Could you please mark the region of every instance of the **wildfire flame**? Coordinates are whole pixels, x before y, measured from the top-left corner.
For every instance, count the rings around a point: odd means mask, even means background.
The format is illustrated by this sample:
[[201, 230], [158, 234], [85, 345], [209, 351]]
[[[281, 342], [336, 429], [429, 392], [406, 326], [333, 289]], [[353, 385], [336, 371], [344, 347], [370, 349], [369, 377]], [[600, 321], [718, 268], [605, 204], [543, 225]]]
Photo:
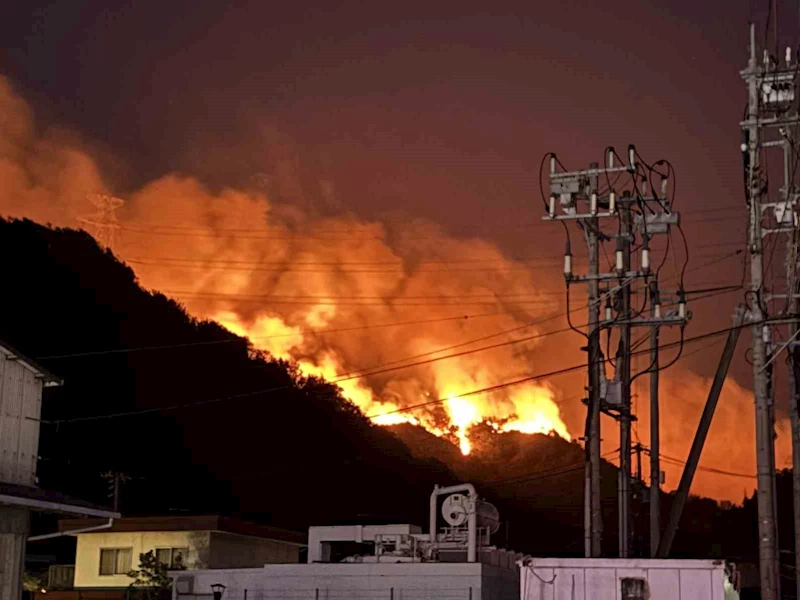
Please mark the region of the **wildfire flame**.
[[[322, 217], [295, 204], [279, 203], [256, 184], [213, 192], [195, 178], [167, 174], [125, 197], [125, 204], [114, 208], [115, 252], [131, 266], [144, 286], [175, 297], [196, 317], [215, 320], [277, 358], [294, 361], [301, 374], [323, 378], [340, 386], [342, 394], [379, 425], [414, 423], [456, 442], [465, 454], [470, 453], [469, 428], [482, 420], [494, 423], [499, 431], [552, 432], [570, 439], [550, 386], [531, 383], [480, 395], [471, 392], [520, 378], [534, 371], [536, 341], [443, 360], [443, 349], [513, 329], [559, 310], [538, 292], [546, 286], [541, 273], [511, 259], [486, 240], [449, 237], [432, 223], [416, 220], [388, 224], [348, 216]], [[4, 215], [22, 216], [62, 226], [80, 227], [79, 217], [95, 209], [86, 202], [87, 193], [109, 193], [97, 165], [86, 152], [64, 143], [64, 137], [37, 132], [30, 108], [0, 76], [0, 121], [11, 125], [0, 132], [0, 207]], [[297, 189], [296, 172], [278, 165], [271, 176], [289, 197]], [[402, 369], [414, 356], [430, 356], [432, 361]], [[381, 374], [379, 366], [388, 363], [399, 368]], [[328, 185], [321, 196], [332, 195]]]
[[[313, 359], [299, 359], [293, 351], [303, 346], [302, 331], [283, 322], [280, 318], [272, 316], [259, 316], [248, 328], [236, 313], [227, 311], [214, 314], [213, 318], [232, 332], [250, 339], [254, 346], [268, 352], [277, 358], [295, 361], [302, 375], [319, 377], [337, 384], [343, 395], [379, 425], [391, 425], [406, 423], [423, 426], [429, 431], [440, 436], [450, 432], [456, 439], [462, 453], [467, 456], [472, 450], [468, 435], [470, 427], [482, 421], [503, 420], [496, 428], [501, 431], [519, 431], [525, 433], [556, 433], [566, 439], [571, 439], [566, 427], [562, 421], [550, 390], [541, 386], [530, 386], [511, 395], [511, 407], [499, 407], [477, 397], [461, 398], [453, 388], [459, 388], [458, 378], [448, 379], [451, 368], [438, 366], [436, 376], [444, 379], [444, 400], [441, 404], [446, 413], [449, 427], [442, 429], [428, 416], [418, 418], [411, 413], [403, 410], [402, 406], [425, 404], [428, 398], [407, 399], [403, 404], [376, 398], [373, 390], [360, 379], [348, 378], [336, 354], [330, 351], [323, 352]], [[307, 322], [319, 324], [319, 312], [310, 311], [306, 317]], [[462, 383], [469, 381], [474, 387], [487, 378], [461, 378]]]
[[[342, 380], [340, 376], [368, 371], [376, 365], [425, 354], [440, 358], [436, 350], [518, 327], [561, 310], [537, 295], [540, 289], [558, 290], [564, 283], [546, 279], [541, 268], [512, 262], [490, 243], [477, 239], [456, 239], [443, 234], [436, 226], [418, 221], [392, 226], [350, 218], [320, 218], [296, 207], [276, 205], [263, 194], [229, 189], [214, 194], [195, 179], [166, 175], [128, 196], [115, 215], [119, 224], [117, 252], [130, 264], [143, 286], [170, 292], [195, 316], [214, 319], [276, 357], [295, 360], [300, 372], [338, 383], [344, 395], [379, 425], [411, 422], [455, 441], [464, 453], [470, 453], [469, 426], [487, 420], [497, 431], [552, 432], [570, 439], [556, 400], [558, 392], [547, 384], [530, 383], [483, 395], [467, 393], [530, 375], [542, 359], [561, 365], [561, 353], [553, 352], [553, 344], [575, 344], [548, 337], [546, 352], [529, 342], [382, 374]], [[0, 215], [28, 219], [63, 227], [81, 227], [80, 216], [96, 213], [86, 194], [109, 193], [99, 168], [84, 145], [71, 144], [62, 131], [41, 130], [35, 124], [31, 108], [0, 75]], [[734, 501], [753, 490], [755, 466], [752, 392], [728, 377], [692, 492]], [[680, 363], [662, 375], [662, 398], [675, 409], [662, 414], [662, 451], [667, 457], [686, 457], [692, 439], [685, 434], [696, 427], [710, 383]], [[787, 418], [778, 421], [778, 466], [791, 466]], [[667, 474], [666, 490], [673, 489], [680, 477], [682, 463], [661, 462]], [[277, 177], [287, 195], [297, 187], [290, 167]], [[574, 422], [583, 422], [584, 410], [578, 403], [566, 406]], [[640, 406], [640, 433], [648, 431], [647, 402]], [[703, 467], [739, 472], [736, 477], [703, 471]], [[466, 314], [483, 314], [486, 318], [457, 319]], [[482, 261], [465, 266], [457, 262], [467, 258]], [[418, 325], [370, 327], [394, 322]], [[481, 306], [466, 305], [480, 297]], [[324, 329], [342, 332], [326, 336]], [[403, 410], [423, 403], [425, 408]]]

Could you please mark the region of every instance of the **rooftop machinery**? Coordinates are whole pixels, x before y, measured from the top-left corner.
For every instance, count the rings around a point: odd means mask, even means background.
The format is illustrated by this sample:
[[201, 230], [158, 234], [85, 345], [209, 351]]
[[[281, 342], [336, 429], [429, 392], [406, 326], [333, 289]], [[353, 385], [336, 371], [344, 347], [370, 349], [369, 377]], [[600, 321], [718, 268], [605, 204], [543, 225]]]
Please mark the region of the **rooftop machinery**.
[[[500, 528], [499, 513], [493, 505], [479, 498], [473, 485], [468, 483], [445, 487], [436, 486], [430, 496], [428, 533], [422, 533], [419, 528], [411, 525], [369, 525], [312, 527], [309, 531], [308, 563], [336, 561], [335, 545], [351, 544], [361, 544], [361, 551], [339, 558], [340, 562], [376, 563], [381, 562], [481, 562], [503, 566], [513, 564], [518, 557], [510, 552], [491, 545], [490, 537]], [[440, 513], [445, 523], [443, 527], [438, 526]]]

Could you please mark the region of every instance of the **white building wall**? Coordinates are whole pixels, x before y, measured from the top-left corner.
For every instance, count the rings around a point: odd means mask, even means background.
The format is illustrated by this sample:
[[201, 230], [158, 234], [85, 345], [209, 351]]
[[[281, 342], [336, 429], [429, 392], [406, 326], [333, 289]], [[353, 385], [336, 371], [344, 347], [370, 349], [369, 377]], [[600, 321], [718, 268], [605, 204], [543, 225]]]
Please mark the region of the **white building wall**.
[[[219, 583], [226, 586], [223, 600], [319, 600], [518, 600], [519, 585], [516, 570], [502, 569], [478, 563], [398, 563], [394, 564], [330, 563], [295, 565], [267, 565], [260, 569], [241, 569], [176, 572], [170, 573], [174, 578], [191, 579], [192, 594], [180, 594], [186, 584], [176, 583], [173, 587], [173, 597], [179, 600], [206, 600], [213, 584]], [[505, 586], [501, 589], [488, 589], [494, 586]]]
[[520, 600], [559, 600], [566, 597], [572, 600], [621, 600], [621, 579], [626, 578], [641, 578], [647, 580], [651, 600], [725, 600], [725, 566], [719, 561], [701, 560], [613, 559], [533, 559], [520, 572]]
[[208, 564], [208, 552], [210, 537], [210, 531], [180, 531], [178, 532], [102, 532], [78, 534], [77, 539], [75, 574], [75, 588], [123, 588], [129, 586], [133, 580], [126, 575], [100, 575], [100, 551], [104, 548], [132, 548], [131, 569], [139, 569], [139, 555], [158, 548], [170, 548], [187, 547], [189, 551], [184, 561], [188, 569], [206, 568]]
[[31, 486], [35, 484], [35, 479], [39, 434], [39, 421], [41, 413], [42, 381], [32, 369], [19, 360], [11, 359], [4, 349], [0, 349], [0, 481]]

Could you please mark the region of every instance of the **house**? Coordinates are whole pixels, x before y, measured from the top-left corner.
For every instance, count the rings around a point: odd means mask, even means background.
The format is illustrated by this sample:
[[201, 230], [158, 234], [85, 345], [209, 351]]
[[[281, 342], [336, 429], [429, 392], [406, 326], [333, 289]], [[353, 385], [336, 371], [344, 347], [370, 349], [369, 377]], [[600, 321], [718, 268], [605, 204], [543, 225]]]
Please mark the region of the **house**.
[[81, 516], [111, 519], [120, 515], [114, 511], [37, 487], [36, 474], [41, 415], [42, 393], [45, 387], [60, 386], [63, 381], [0, 339], [0, 600], [18, 600], [22, 594], [22, 575], [31, 511], [43, 511], [72, 516]]
[[221, 569], [259, 567], [268, 564], [300, 562], [300, 552], [306, 545], [306, 536], [299, 533], [220, 516], [127, 517], [115, 520], [110, 526], [104, 528], [102, 520], [61, 520], [58, 528], [65, 534], [74, 534], [77, 539], [73, 586], [77, 590], [124, 590], [133, 582], [127, 573], [138, 567], [140, 554], [152, 551], [159, 560], [172, 569]]

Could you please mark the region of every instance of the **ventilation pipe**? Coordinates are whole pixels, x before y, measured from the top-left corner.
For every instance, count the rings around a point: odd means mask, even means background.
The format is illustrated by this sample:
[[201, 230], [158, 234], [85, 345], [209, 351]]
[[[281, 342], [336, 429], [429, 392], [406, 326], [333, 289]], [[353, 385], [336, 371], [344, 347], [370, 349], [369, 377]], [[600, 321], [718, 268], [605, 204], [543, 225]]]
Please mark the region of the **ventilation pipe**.
[[437, 535], [438, 497], [457, 492], [467, 492], [470, 500], [473, 506], [468, 515], [468, 549], [467, 562], [474, 563], [477, 559], [477, 505], [478, 497], [475, 488], [472, 484], [460, 484], [451, 486], [443, 487], [435, 486], [430, 498], [429, 517], [429, 534], [431, 543], [435, 543]]

